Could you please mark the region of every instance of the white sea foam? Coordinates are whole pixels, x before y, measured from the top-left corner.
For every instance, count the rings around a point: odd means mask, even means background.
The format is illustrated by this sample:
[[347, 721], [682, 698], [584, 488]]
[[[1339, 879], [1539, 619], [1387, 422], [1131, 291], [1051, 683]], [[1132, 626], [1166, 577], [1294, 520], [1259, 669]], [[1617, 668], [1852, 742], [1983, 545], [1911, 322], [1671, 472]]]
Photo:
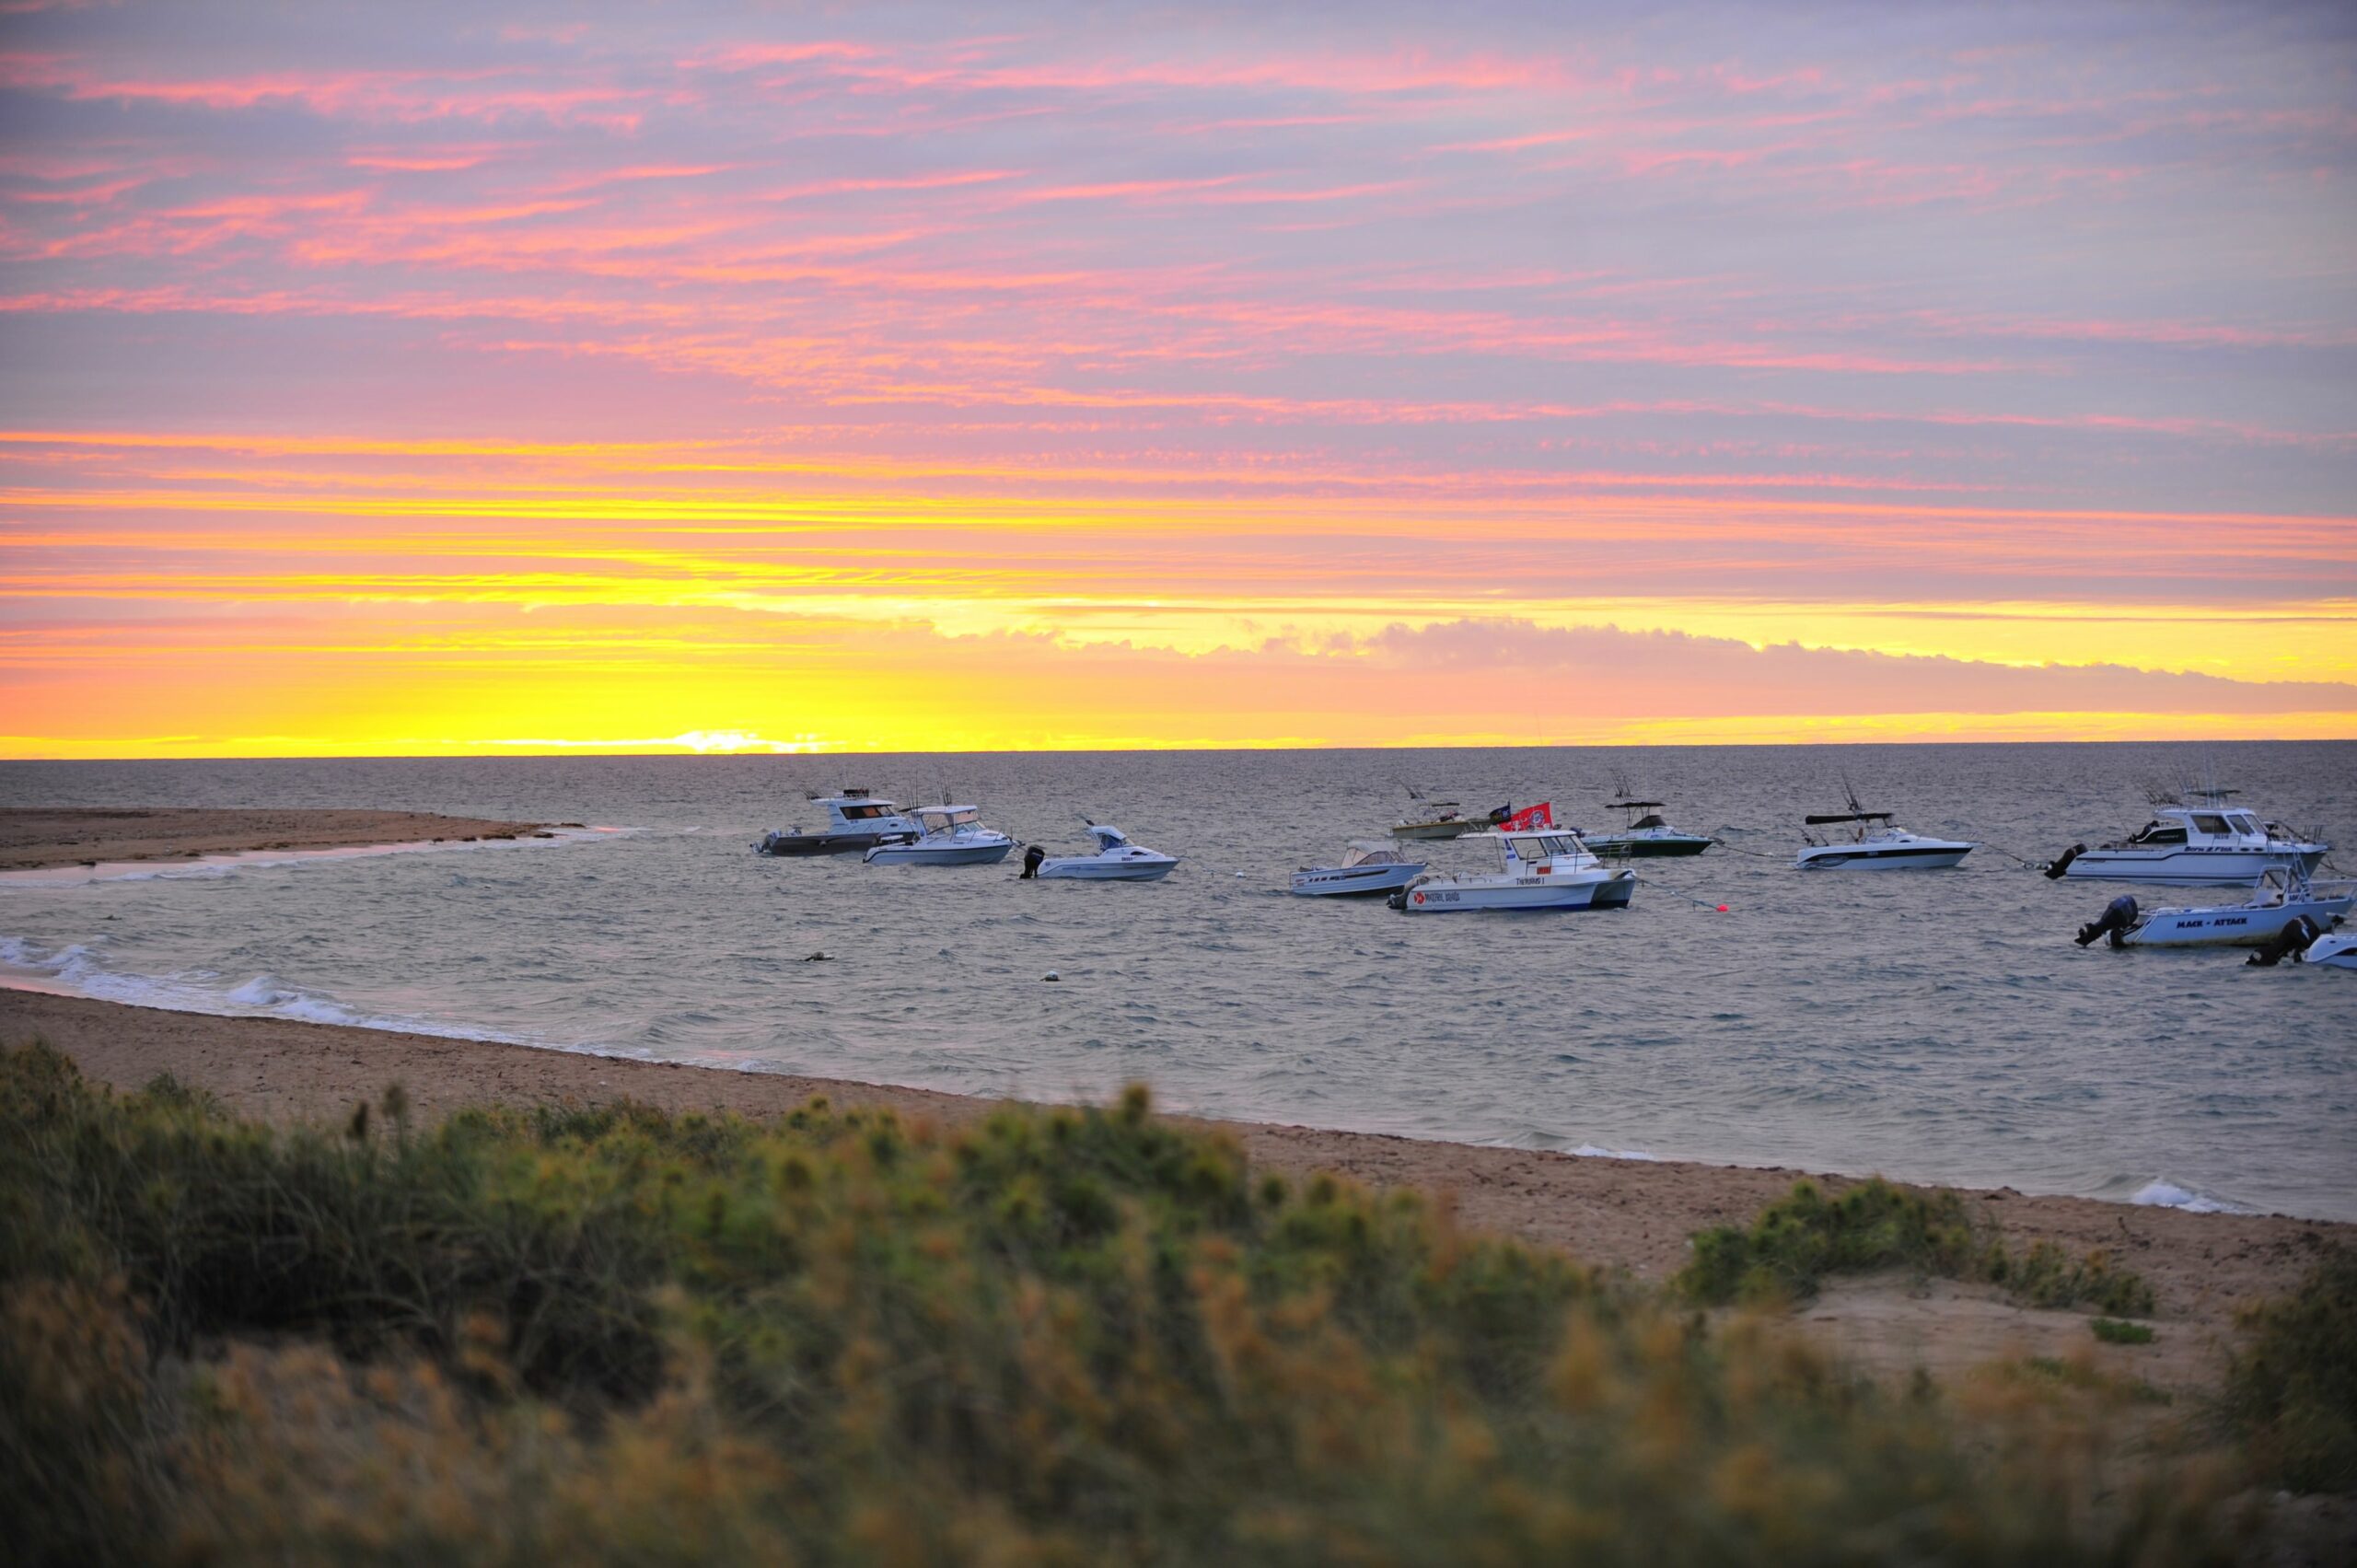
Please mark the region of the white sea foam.
[[510, 1035], [426, 1019], [374, 1016], [326, 994], [287, 984], [270, 973], [261, 973], [230, 987], [208, 981], [209, 970], [154, 976], [111, 970], [91, 947], [78, 944], [53, 949], [22, 937], [0, 937], [0, 984], [165, 1010], [231, 1016], [265, 1016], [474, 1040], [540, 1044]]
[[2185, 1188], [2165, 1179], [2154, 1179], [2137, 1191], [2128, 1200], [2131, 1204], [2176, 1208], [2190, 1213], [2246, 1213], [2250, 1212], [2226, 1200]]
[[1577, 1156], [1642, 1162], [1660, 1162], [1661, 1156], [1642, 1150], [1615, 1150], [1584, 1143], [1571, 1152]]

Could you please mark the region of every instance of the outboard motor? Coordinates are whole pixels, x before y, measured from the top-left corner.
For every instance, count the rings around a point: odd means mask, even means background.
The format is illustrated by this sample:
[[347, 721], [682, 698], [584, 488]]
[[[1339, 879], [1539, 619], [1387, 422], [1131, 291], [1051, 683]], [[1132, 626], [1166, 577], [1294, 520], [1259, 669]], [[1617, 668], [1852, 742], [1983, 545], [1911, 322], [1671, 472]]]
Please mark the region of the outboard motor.
[[2274, 967], [2288, 958], [2304, 953], [2323, 933], [2317, 923], [2305, 915], [2293, 918], [2259, 950], [2251, 954], [2247, 960], [2247, 966]]
[[2132, 896], [2123, 894], [2112, 900], [2098, 921], [2081, 927], [2075, 938], [2077, 944], [2083, 947], [2107, 935], [2113, 947], [2122, 947], [2122, 935], [2135, 921], [2139, 912], [2137, 902]]
[[2058, 879], [2065, 876], [2070, 865], [2078, 856], [2085, 852], [2086, 846], [2082, 842], [2073, 845], [2056, 859], [2049, 863], [2044, 868], [2044, 875], [2049, 879]]
[[1018, 879], [1032, 879], [1036, 877], [1039, 867], [1046, 858], [1046, 852], [1039, 844], [1027, 845], [1023, 860], [1023, 868]]
[[1388, 907], [1395, 911], [1405, 912], [1409, 895], [1406, 887], [1391, 889], [1386, 900]]

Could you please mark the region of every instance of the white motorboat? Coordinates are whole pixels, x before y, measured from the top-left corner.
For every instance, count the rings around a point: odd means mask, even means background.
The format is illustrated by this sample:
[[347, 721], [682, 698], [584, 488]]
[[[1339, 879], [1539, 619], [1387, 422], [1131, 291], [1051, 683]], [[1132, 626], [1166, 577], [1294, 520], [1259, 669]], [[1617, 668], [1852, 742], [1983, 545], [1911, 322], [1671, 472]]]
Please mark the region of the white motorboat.
[[2232, 790], [2198, 791], [2199, 804], [2156, 803], [2156, 817], [2131, 838], [2095, 848], [2075, 844], [2046, 867], [2048, 877], [2137, 882], [2171, 886], [2252, 886], [2268, 870], [2281, 868], [2311, 875], [2331, 846], [2309, 840], [2247, 809], [2231, 806]]
[[2357, 970], [2357, 934], [2335, 932], [2319, 937], [2300, 955], [2300, 961], [2306, 964], [2320, 965], [2340, 969]]
[[1861, 810], [1853, 795], [1847, 812], [1807, 815], [1805, 819], [1805, 828], [1846, 828], [1846, 832], [1804, 833], [1808, 844], [1798, 853], [1794, 865], [1801, 869], [1933, 869], [1956, 866], [1978, 844], [1921, 835], [1894, 826], [1891, 812]]
[[1291, 877], [1290, 891], [1298, 896], [1340, 897], [1385, 894], [1401, 887], [1424, 870], [1426, 863], [1409, 861], [1388, 844], [1373, 841], [1352, 841], [1341, 865], [1301, 869]]
[[2075, 939], [2082, 947], [2107, 937], [2111, 947], [2266, 947], [2300, 921], [2317, 931], [2329, 931], [2357, 900], [2347, 885], [2315, 887], [2302, 872], [2278, 867], [2264, 873], [2248, 901], [2226, 905], [2140, 910], [2135, 900], [2126, 894], [2113, 900], [2099, 919], [2081, 928]]
[[1626, 858], [1693, 855], [1704, 852], [1713, 841], [1709, 837], [1685, 832], [1668, 824], [1659, 813], [1664, 807], [1665, 802], [1620, 798], [1608, 803], [1609, 807], [1624, 812], [1624, 829], [1616, 834], [1583, 834], [1583, 842], [1593, 854], [1605, 858]]
[[1003, 861], [1014, 849], [1014, 839], [981, 823], [974, 805], [946, 805], [919, 807], [914, 814], [923, 830], [914, 841], [877, 845], [866, 851], [864, 859], [870, 865], [990, 865]]
[[1098, 848], [1092, 854], [1051, 857], [1036, 843], [1026, 850], [1023, 878], [1144, 881], [1161, 879], [1178, 865], [1178, 858], [1135, 844], [1117, 827], [1091, 822], [1086, 825]]
[[1420, 875], [1389, 895], [1389, 907], [1409, 913], [1492, 910], [1515, 911], [1609, 909], [1628, 907], [1638, 881], [1633, 870], [1607, 870], [1570, 830], [1538, 826], [1530, 829], [1495, 830], [1475, 835], [1492, 845], [1500, 869], [1485, 876]]
[[803, 856], [865, 851], [880, 844], [912, 841], [923, 835], [922, 824], [901, 811], [892, 801], [874, 796], [868, 790], [853, 788], [833, 796], [809, 796], [810, 802], [827, 812], [827, 826], [812, 832], [798, 826], [771, 831], [752, 846], [758, 854], [773, 856]]

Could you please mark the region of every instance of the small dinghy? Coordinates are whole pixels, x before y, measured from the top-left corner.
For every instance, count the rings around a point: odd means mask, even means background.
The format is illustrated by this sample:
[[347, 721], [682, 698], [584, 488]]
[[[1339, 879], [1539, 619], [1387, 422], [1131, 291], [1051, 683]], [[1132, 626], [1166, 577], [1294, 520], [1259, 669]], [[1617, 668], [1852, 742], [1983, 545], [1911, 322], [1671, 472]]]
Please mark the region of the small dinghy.
[[1407, 861], [1388, 844], [1371, 841], [1353, 841], [1341, 865], [1301, 869], [1291, 876], [1290, 891], [1296, 896], [1325, 897], [1371, 896], [1387, 893], [1403, 886], [1424, 870], [1426, 863]]
[[1388, 907], [1406, 913], [1509, 911], [1620, 909], [1629, 906], [1638, 880], [1633, 870], [1607, 870], [1571, 830], [1555, 828], [1544, 805], [1517, 815], [1515, 821], [1532, 825], [1501, 829], [1476, 835], [1490, 843], [1497, 856], [1498, 871], [1485, 876], [1419, 876], [1390, 894]]
[[946, 805], [918, 808], [914, 814], [924, 831], [917, 839], [905, 842], [880, 844], [866, 851], [863, 858], [869, 865], [987, 865], [1002, 862], [1013, 850], [1015, 840], [982, 824], [973, 805]]
[[2357, 900], [2346, 889], [2317, 889], [2296, 868], [2274, 867], [2262, 876], [2251, 900], [2236, 904], [2142, 910], [2129, 894], [2115, 898], [2097, 920], [2082, 927], [2074, 939], [2082, 947], [2106, 938], [2111, 947], [2269, 947], [2297, 922], [2307, 922], [2319, 931], [2329, 931]]
[[1146, 881], [1163, 878], [1178, 864], [1178, 858], [1132, 843], [1118, 827], [1089, 822], [1086, 827], [1098, 846], [1093, 854], [1050, 857], [1039, 844], [1030, 845], [1025, 853], [1022, 878]]

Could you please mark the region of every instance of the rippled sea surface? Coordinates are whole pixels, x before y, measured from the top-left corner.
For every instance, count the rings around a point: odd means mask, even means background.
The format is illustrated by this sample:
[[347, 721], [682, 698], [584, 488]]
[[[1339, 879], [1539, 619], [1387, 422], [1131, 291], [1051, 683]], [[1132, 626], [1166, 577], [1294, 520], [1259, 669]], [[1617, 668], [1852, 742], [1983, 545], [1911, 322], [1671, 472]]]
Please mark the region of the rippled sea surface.
[[[0, 981], [154, 1005], [420, 1028], [638, 1056], [1020, 1097], [1096, 1097], [1141, 1079], [1172, 1109], [1452, 1140], [1799, 1167], [2357, 1219], [2357, 974], [2244, 966], [2242, 953], [2080, 950], [2070, 938], [2121, 887], [2047, 880], [2020, 864], [2141, 825], [2152, 784], [2225, 783], [2271, 817], [2324, 832], [2357, 867], [2357, 742], [2184, 747], [2121, 745], [1596, 749], [1334, 752], [0, 764], [0, 804], [351, 807], [424, 809], [628, 830], [522, 844], [0, 878]], [[1552, 799], [1562, 820], [1601, 827], [1616, 776], [1670, 802], [1672, 821], [1727, 841], [1696, 860], [1638, 863], [1647, 880], [1626, 912], [1407, 918], [1376, 903], [1289, 898], [1284, 876], [1387, 827], [1414, 784], [1480, 807]], [[749, 852], [761, 829], [816, 819], [803, 795], [853, 784], [910, 798], [952, 793], [1019, 838], [1077, 850], [1085, 813], [1185, 859], [1164, 884], [1021, 883], [1014, 867], [870, 869], [854, 857], [784, 862]], [[1985, 843], [1953, 872], [1801, 874], [1790, 865], [1803, 812], [1840, 807], [1844, 777], [1907, 827]], [[2185, 889], [2133, 889], [2146, 903], [2220, 901]], [[1470, 847], [1439, 845], [1437, 863], [1472, 862]]]

